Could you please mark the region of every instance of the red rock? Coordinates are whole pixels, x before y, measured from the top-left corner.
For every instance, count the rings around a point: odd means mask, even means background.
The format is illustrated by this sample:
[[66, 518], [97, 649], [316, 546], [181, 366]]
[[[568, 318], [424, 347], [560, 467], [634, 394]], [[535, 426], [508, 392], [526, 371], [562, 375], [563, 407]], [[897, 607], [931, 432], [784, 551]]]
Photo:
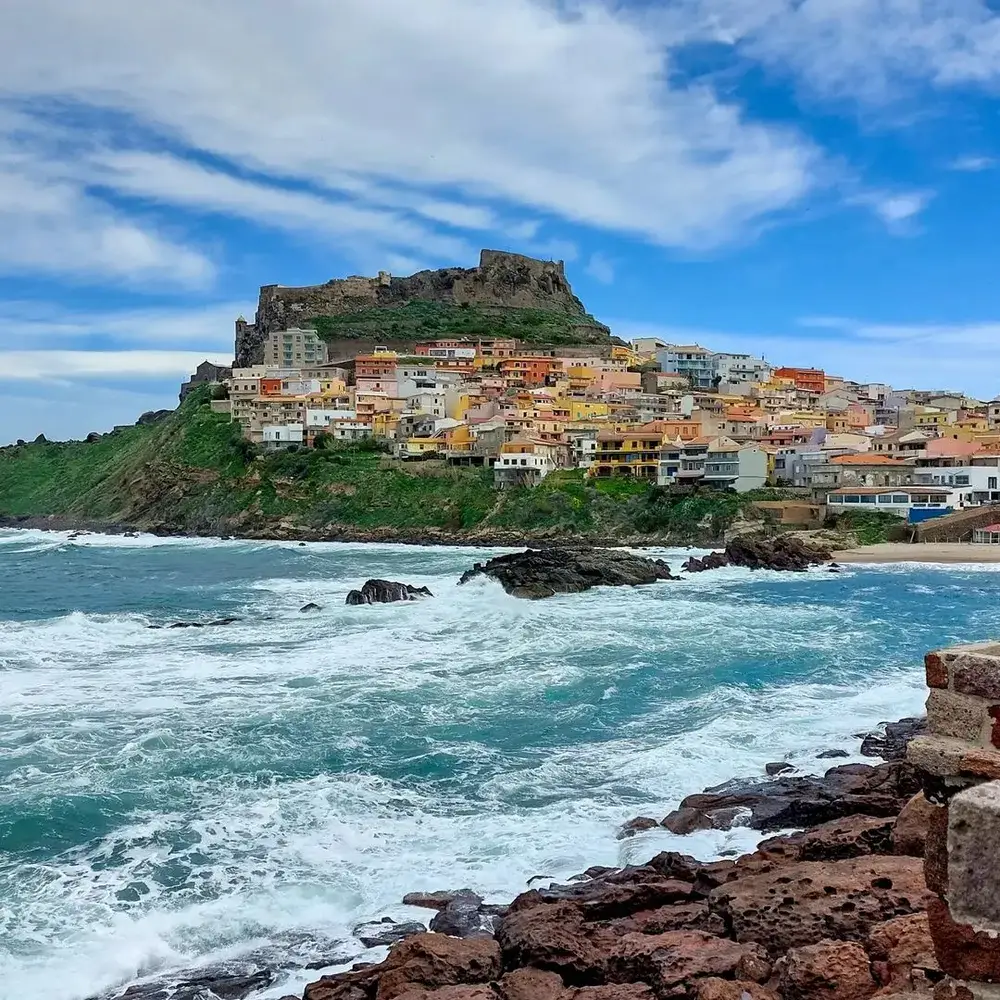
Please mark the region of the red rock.
[[799, 856], [802, 861], [817, 861], [836, 860], [873, 854], [888, 854], [891, 850], [891, 840], [892, 822], [884, 818], [857, 815], [832, 821], [806, 831], [801, 836]]
[[978, 933], [971, 927], [956, 923], [952, 918], [947, 904], [942, 900], [935, 898], [928, 907], [930, 933], [934, 943], [936, 957], [942, 970], [957, 979], [993, 982], [1000, 981], [1000, 938], [984, 932]]
[[532, 906], [528, 909], [511, 910], [500, 923], [497, 934], [506, 969], [528, 965], [570, 976], [577, 983], [598, 982], [602, 979], [605, 962], [605, 951], [596, 947], [593, 938], [604, 936], [611, 947], [615, 937], [608, 931], [586, 926], [580, 908], [574, 904], [563, 902]]
[[618, 982], [646, 982], [661, 996], [675, 987], [702, 977], [735, 978], [739, 968], [751, 958], [766, 961], [766, 952], [756, 943], [739, 943], [696, 931], [673, 931], [658, 935], [629, 934], [621, 938], [608, 964], [608, 978]]
[[713, 977], [698, 980], [694, 987], [695, 1000], [745, 1000], [744, 995], [749, 996], [750, 1000], [781, 1000], [776, 992], [755, 982], [748, 982], [739, 980], [733, 981]]
[[920, 857], [924, 856], [928, 826], [935, 810], [945, 808], [928, 802], [923, 793], [919, 793], [908, 801], [896, 819], [892, 832], [893, 853], [897, 855]]
[[925, 655], [925, 670], [927, 687], [945, 689], [949, 687], [949, 679], [948, 668], [941, 656], [935, 652], [930, 652]]
[[683, 807], [674, 811], [664, 818], [661, 825], [675, 835], [684, 836], [697, 831], [712, 829], [711, 819], [700, 809], [689, 807]]
[[496, 994], [489, 986], [449, 986], [429, 991], [424, 989], [410, 990], [397, 996], [396, 1000], [497, 1000]]
[[506, 974], [497, 985], [500, 997], [504, 1000], [566, 1000], [566, 992], [561, 977], [554, 973], [532, 968], [521, 968]]
[[832, 937], [847, 940], [864, 940], [872, 926], [899, 915], [925, 909], [930, 896], [924, 883], [921, 860], [913, 858], [875, 856], [831, 862], [803, 862], [782, 866], [773, 871], [736, 880], [713, 890], [709, 906], [723, 917], [738, 941], [758, 941], [764, 943], [774, 958], [793, 947], [807, 946]]
[[875, 993], [877, 986], [871, 974], [868, 956], [857, 942], [825, 940], [811, 945], [791, 949], [781, 962], [779, 991], [785, 1000], [866, 1000]]
[[[384, 962], [359, 970], [326, 977], [305, 987], [304, 1000], [357, 1000], [374, 997], [378, 1000], [393, 1000], [407, 993], [421, 990], [432, 991], [448, 986], [462, 986], [487, 983], [500, 975], [500, 950], [496, 942], [488, 937], [461, 939], [430, 933], [410, 937], [394, 947]], [[435, 998], [435, 1000], [459, 1000], [459, 997]]]
[[940, 971], [934, 952], [934, 946], [926, 913], [916, 913], [893, 919], [873, 927], [868, 935], [867, 948], [882, 987], [890, 987], [895, 991], [926, 990], [931, 978], [938, 978]]
[[924, 870], [925, 881], [929, 890], [941, 896], [946, 895], [948, 890], [948, 852], [947, 845], [949, 808], [945, 806], [937, 806], [929, 816], [925, 839]]
[[615, 984], [592, 987], [585, 987], [570, 991], [566, 995], [565, 1000], [654, 1000], [654, 994], [649, 986], [639, 983], [630, 983], [628, 984]]
[[623, 935], [627, 933], [660, 934], [671, 930], [690, 929], [701, 930], [722, 936], [725, 932], [725, 928], [720, 918], [709, 910], [707, 902], [700, 901], [688, 903], [680, 903], [651, 910], [641, 911], [630, 916], [610, 921], [606, 925], [614, 934]]

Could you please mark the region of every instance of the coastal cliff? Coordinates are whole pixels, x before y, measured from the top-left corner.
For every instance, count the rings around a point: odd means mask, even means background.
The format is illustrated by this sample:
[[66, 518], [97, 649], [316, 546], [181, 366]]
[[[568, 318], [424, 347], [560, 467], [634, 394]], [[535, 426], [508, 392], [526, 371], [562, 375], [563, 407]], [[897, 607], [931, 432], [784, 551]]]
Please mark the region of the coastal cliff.
[[271, 332], [297, 326], [315, 327], [326, 340], [370, 340], [399, 346], [435, 336], [510, 337], [537, 343], [610, 345], [610, 330], [590, 316], [568, 282], [562, 261], [545, 261], [504, 251], [482, 250], [478, 267], [426, 270], [404, 277], [381, 272], [377, 277], [351, 276], [308, 287], [261, 286], [255, 322], [238, 321], [236, 331], [236, 365], [243, 367], [262, 361], [263, 339]]

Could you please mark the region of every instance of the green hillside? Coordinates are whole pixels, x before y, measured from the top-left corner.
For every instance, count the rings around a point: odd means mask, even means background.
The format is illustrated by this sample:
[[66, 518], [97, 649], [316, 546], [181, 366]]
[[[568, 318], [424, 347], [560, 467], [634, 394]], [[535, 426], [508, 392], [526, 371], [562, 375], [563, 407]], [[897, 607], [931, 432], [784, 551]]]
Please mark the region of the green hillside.
[[577, 470], [554, 473], [535, 489], [494, 490], [489, 470], [454, 468], [442, 462], [403, 463], [370, 445], [291, 451], [262, 456], [242, 438], [227, 416], [211, 412], [207, 389], [192, 393], [180, 408], [156, 424], [118, 429], [94, 442], [34, 443], [0, 449], [0, 514], [7, 517], [56, 515], [82, 522], [113, 523], [141, 529], [198, 534], [303, 534], [383, 532], [413, 538], [426, 531], [485, 537], [515, 533], [542, 537], [576, 535], [611, 538], [650, 534], [679, 541], [708, 541], [719, 537], [745, 507], [746, 499], [732, 494], [705, 494], [683, 497], [626, 480], [590, 482]]
[[423, 340], [441, 338], [513, 337], [528, 343], [552, 345], [610, 344], [610, 330], [589, 315], [573, 316], [556, 311], [521, 308], [506, 308], [501, 311], [490, 311], [476, 306], [426, 302], [412, 302], [397, 308], [375, 307], [341, 315], [315, 316], [306, 321], [326, 340], [357, 339]]

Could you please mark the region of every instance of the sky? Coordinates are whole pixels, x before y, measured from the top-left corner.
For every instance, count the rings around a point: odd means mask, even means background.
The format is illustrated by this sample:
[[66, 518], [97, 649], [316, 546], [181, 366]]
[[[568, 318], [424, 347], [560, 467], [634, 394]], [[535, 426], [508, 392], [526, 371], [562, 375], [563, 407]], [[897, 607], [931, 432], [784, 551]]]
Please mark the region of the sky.
[[857, 380], [960, 389], [985, 399], [1000, 393], [1000, 0], [285, 0], [173, 0], [168, 5], [119, 0], [3, 0], [0, 23], [0, 440], [80, 437], [134, 420], [141, 411], [175, 405], [178, 382], [202, 360], [231, 361], [236, 315], [251, 317], [260, 284], [308, 285], [351, 274], [475, 265], [482, 246], [565, 260], [569, 279], [588, 309], [626, 339], [642, 335], [764, 355], [775, 363], [816, 366]]

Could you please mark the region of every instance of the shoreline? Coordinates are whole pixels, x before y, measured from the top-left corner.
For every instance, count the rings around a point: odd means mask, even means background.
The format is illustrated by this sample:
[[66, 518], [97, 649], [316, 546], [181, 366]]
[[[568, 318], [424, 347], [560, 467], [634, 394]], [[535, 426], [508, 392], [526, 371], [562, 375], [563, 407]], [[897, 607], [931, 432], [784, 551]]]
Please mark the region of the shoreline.
[[832, 552], [835, 562], [845, 564], [881, 564], [904, 563], [960, 564], [1000, 564], [1000, 545], [996, 546], [946, 542], [912, 543], [891, 542]]
[[143, 534], [166, 538], [205, 538], [219, 540], [399, 544], [417, 547], [443, 546], [458, 547], [516, 547], [676, 548], [713, 549], [725, 547], [723, 541], [672, 540], [649, 535], [625, 535], [618, 537], [599, 535], [577, 535], [545, 531], [531, 532], [501, 529], [461, 533], [432, 528], [406, 529], [387, 527], [366, 529], [349, 526], [333, 526], [323, 529], [281, 524], [251, 529], [178, 529], [162, 525], [141, 525], [99, 521], [60, 515], [35, 516], [31, 515], [13, 516], [0, 514], [0, 529], [33, 530], [120, 535]]

